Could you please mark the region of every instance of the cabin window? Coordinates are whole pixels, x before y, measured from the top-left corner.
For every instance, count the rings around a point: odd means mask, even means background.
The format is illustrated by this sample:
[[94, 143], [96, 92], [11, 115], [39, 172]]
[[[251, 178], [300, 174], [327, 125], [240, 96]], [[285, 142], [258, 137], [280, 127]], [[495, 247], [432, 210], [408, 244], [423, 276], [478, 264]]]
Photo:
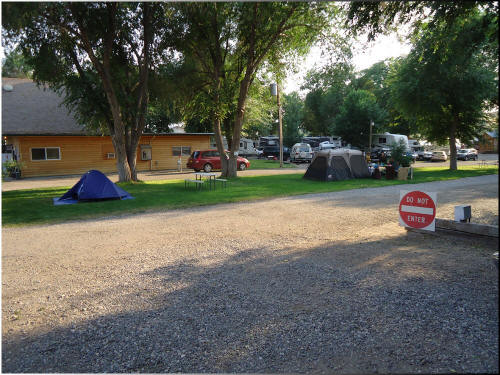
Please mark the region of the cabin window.
[[50, 160], [60, 160], [60, 148], [58, 147], [45, 147], [43, 148], [32, 148], [31, 151], [31, 160], [33, 161]]
[[173, 146], [172, 149], [172, 155], [175, 156], [190, 156], [191, 154], [191, 147], [189, 146]]

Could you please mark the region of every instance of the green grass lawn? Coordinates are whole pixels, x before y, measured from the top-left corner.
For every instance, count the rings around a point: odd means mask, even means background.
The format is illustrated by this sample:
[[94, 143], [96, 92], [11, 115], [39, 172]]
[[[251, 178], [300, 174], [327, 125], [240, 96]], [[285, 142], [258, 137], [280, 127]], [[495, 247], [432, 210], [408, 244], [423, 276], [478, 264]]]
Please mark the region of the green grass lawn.
[[[251, 159], [249, 160], [250, 164], [250, 168], [248, 169], [276, 169], [280, 168], [279, 161], [262, 159]], [[295, 164], [291, 163], [283, 163], [283, 168], [297, 168], [299, 167]]]
[[183, 180], [150, 181], [137, 183], [121, 183], [120, 186], [131, 194], [136, 199], [120, 201], [115, 200], [58, 206], [53, 205], [52, 198], [62, 196], [70, 187], [46, 188], [2, 192], [2, 226], [9, 226], [53, 223], [73, 220], [144, 212], [165, 211], [180, 208], [253, 200], [275, 197], [313, 193], [329, 192], [353, 189], [456, 179], [498, 173], [498, 166], [481, 167], [467, 166], [455, 171], [433, 167], [415, 169], [414, 179], [410, 181], [359, 179], [331, 182], [322, 182], [303, 179], [303, 171], [296, 174], [239, 177], [229, 181], [226, 189], [196, 191], [194, 187], [186, 189]]

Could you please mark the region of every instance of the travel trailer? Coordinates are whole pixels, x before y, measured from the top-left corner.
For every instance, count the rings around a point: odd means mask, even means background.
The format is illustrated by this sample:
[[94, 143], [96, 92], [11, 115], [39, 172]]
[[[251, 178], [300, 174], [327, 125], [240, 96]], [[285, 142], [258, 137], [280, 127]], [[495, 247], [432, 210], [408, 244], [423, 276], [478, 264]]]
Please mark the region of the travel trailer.
[[272, 146], [280, 145], [279, 144], [279, 138], [280, 137], [271, 135], [269, 136], [264, 136], [259, 138], [259, 147]]
[[423, 151], [424, 149], [424, 144], [421, 143], [417, 140], [409, 139], [408, 141], [411, 151], [416, 151], [414, 152]]
[[[255, 148], [254, 141], [250, 139], [245, 138], [241, 138], [240, 141], [240, 145], [239, 149], [238, 154], [243, 157], [252, 156], [258, 156], [260, 152]], [[223, 137], [223, 142], [225, 150], [226, 149], [228, 149], [228, 146], [226, 137]], [[211, 144], [211, 148], [216, 149], [217, 147], [215, 142], [214, 140]]]
[[241, 138], [240, 140], [239, 155], [243, 157], [253, 156], [257, 156], [260, 152], [255, 148], [254, 141], [250, 139], [245, 138]]
[[405, 135], [395, 134], [391, 134], [387, 132], [382, 134], [372, 134], [372, 147], [377, 148], [386, 148], [390, 147], [394, 143], [399, 144], [400, 141], [403, 140], [406, 146], [406, 150], [410, 152], [410, 146], [408, 141], [408, 137]]

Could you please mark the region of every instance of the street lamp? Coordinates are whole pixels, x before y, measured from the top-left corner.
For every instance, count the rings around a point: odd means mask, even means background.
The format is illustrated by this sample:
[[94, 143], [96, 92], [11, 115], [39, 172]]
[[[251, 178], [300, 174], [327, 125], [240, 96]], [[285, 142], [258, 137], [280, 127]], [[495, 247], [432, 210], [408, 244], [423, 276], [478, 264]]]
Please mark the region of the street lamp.
[[278, 114], [279, 126], [279, 138], [280, 160], [280, 168], [283, 168], [283, 142], [282, 121], [282, 115], [281, 108], [279, 91], [279, 87], [277, 83], [272, 83], [270, 86], [271, 95], [277, 97]]

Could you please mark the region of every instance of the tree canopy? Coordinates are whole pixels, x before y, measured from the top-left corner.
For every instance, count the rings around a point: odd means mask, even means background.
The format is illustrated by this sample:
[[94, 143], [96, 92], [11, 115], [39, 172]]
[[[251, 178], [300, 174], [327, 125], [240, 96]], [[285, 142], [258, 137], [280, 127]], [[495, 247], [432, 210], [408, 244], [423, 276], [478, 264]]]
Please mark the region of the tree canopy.
[[448, 141], [450, 145], [450, 169], [456, 169], [456, 154], [455, 139], [468, 140], [478, 136], [483, 127], [485, 111], [498, 103], [498, 65], [492, 64], [492, 52], [498, 49], [498, 41], [493, 38], [494, 33], [483, 26], [487, 24], [494, 30], [497, 26], [487, 13], [478, 10], [473, 14], [455, 18], [453, 25], [443, 21], [437, 22], [431, 28], [424, 25], [418, 35], [413, 49], [407, 57], [400, 60], [394, 70], [391, 80], [391, 87], [395, 104], [406, 117], [415, 118], [419, 130], [428, 140], [441, 142]]
[[149, 96], [148, 84], [150, 72], [161, 59], [168, 58], [168, 51], [159, 48], [158, 39], [165, 32], [163, 3], [115, 3], [48, 2], [44, 3], [2, 3], [4, 37], [12, 43], [18, 44], [28, 62], [33, 68], [33, 79], [38, 83], [45, 83], [65, 97], [64, 103], [72, 108], [80, 122], [92, 128], [106, 130], [110, 134], [117, 156], [117, 168], [120, 181], [136, 180], [137, 176], [135, 171], [137, 147], [145, 125]]
[[370, 123], [380, 124], [385, 116], [384, 110], [378, 105], [377, 100], [374, 94], [365, 90], [353, 90], [347, 95], [338, 115], [336, 116], [335, 123], [331, 130], [331, 133], [341, 137], [345, 142], [349, 143], [353, 146], [360, 148], [366, 148], [369, 144]]
[[173, 46], [182, 53], [184, 59], [192, 61], [193, 72], [198, 77], [199, 87], [190, 99], [190, 103], [198, 103], [190, 107], [202, 112], [198, 116], [212, 120], [217, 146], [222, 155], [223, 145], [222, 136], [226, 135], [230, 151], [228, 160], [222, 160], [222, 175], [231, 177], [236, 175], [236, 157], [239, 147], [239, 141], [244, 127], [250, 90], [258, 74], [266, 70], [274, 73], [277, 80], [281, 77], [285, 65], [296, 57], [307, 52], [312, 44], [329, 26], [330, 17], [337, 7], [329, 3], [271, 2], [258, 3], [248, 2], [236, 3], [178, 3], [175, 8], [181, 25], [177, 31]]
[[2, 77], [25, 78], [31, 78], [32, 74], [32, 67], [28, 65], [21, 51], [17, 48], [6, 54], [6, 56], [2, 64]]

